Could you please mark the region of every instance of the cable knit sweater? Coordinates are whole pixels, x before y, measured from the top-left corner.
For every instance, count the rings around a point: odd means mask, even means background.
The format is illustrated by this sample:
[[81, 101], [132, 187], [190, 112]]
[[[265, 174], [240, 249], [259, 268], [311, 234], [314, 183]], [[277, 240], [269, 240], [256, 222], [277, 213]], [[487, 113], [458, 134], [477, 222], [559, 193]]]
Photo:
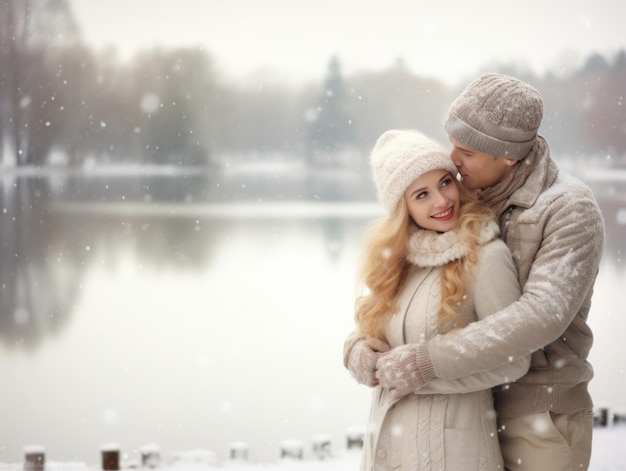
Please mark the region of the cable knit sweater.
[[[530, 358], [524, 358], [497, 369], [450, 381], [434, 380], [424, 388], [399, 400], [393, 399], [381, 386], [375, 389], [370, 418], [364, 449], [363, 470], [401, 470], [476, 471], [504, 469], [498, 443], [491, 387], [514, 380], [527, 372]], [[397, 298], [398, 310], [386, 325], [386, 339], [391, 348], [407, 343], [421, 343], [438, 335], [438, 312], [441, 302], [440, 277], [444, 264], [467, 254], [467, 243], [453, 231], [440, 234], [430, 231], [417, 230], [410, 237], [408, 258], [412, 266]], [[477, 253], [478, 260], [466, 278], [467, 295], [459, 307], [458, 313], [464, 323], [470, 323], [488, 316], [517, 299], [521, 295], [510, 252], [502, 241], [497, 238], [498, 230], [496, 223], [486, 224], [481, 234], [482, 244]]]

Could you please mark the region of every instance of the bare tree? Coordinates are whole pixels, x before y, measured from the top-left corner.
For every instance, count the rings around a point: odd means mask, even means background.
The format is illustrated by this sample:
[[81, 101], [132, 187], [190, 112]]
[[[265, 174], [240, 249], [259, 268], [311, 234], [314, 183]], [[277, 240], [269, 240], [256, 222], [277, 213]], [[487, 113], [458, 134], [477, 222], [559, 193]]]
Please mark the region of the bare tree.
[[[30, 122], [37, 122], [36, 110], [38, 103], [33, 103], [34, 94], [45, 96], [46, 85], [44, 65], [41, 60], [49, 50], [74, 44], [80, 40], [79, 31], [74, 20], [68, 0], [6, 0], [0, 4], [0, 105], [0, 139], [9, 139], [14, 151], [14, 160], [19, 166], [29, 163], [29, 148], [34, 131]], [[0, 156], [5, 160], [7, 156]]]

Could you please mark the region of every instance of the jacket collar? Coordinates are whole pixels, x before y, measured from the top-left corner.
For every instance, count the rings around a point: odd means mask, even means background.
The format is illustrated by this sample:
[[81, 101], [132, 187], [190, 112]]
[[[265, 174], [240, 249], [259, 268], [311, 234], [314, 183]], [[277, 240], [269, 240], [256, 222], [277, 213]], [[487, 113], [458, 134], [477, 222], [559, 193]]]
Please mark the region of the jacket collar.
[[533, 147], [529, 156], [517, 165], [533, 165], [533, 168], [522, 186], [512, 192], [507, 202], [507, 207], [516, 206], [526, 208], [532, 207], [541, 193], [547, 188], [553, 184], [557, 177], [559, 170], [556, 164], [551, 157], [549, 144], [542, 136], [538, 136], [537, 142]]

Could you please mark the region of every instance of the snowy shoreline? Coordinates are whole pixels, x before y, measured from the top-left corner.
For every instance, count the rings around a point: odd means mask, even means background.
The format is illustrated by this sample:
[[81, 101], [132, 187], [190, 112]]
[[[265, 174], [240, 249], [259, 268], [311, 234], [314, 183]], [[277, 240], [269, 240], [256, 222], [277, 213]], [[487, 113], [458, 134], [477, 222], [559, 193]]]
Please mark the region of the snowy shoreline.
[[[189, 470], [214, 469], [219, 468], [237, 471], [253, 470], [284, 471], [290, 470], [299, 471], [341, 471], [358, 470], [361, 456], [361, 449], [343, 450], [323, 460], [283, 458], [273, 463], [253, 463], [240, 459], [224, 460], [220, 462], [203, 459], [194, 459], [193, 456], [214, 456], [213, 452], [206, 450], [198, 450], [183, 452], [179, 452], [184, 459], [142, 467], [136, 464], [126, 465], [122, 464], [121, 469], [169, 469], [182, 471]], [[623, 471], [626, 467], [626, 449], [623, 445], [626, 441], [626, 423], [612, 426], [594, 428], [593, 450], [589, 471]], [[79, 471], [83, 470], [90, 471], [103, 469], [101, 465], [91, 465], [81, 462], [60, 462], [47, 459], [43, 467], [33, 463], [5, 463], [0, 461], [0, 471], [22, 471], [26, 470], [35, 471]], [[24, 450], [34, 450], [43, 453], [45, 448], [30, 446]]]

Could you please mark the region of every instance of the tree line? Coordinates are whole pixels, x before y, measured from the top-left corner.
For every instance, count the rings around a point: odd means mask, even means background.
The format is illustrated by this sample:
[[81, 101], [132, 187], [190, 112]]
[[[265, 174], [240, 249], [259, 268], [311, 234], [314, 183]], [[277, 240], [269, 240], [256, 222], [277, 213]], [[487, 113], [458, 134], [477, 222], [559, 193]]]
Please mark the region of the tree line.
[[[8, 0], [0, 4], [0, 162], [4, 164], [41, 166], [53, 163], [74, 166], [97, 163], [208, 165], [243, 156], [274, 155], [289, 159], [301, 159], [316, 167], [359, 163], [381, 133], [390, 128], [416, 128], [444, 142], [442, 124], [447, 109], [464, 84], [453, 87], [405, 68], [401, 60], [388, 69], [344, 75], [338, 57], [330, 57], [327, 71], [320, 71], [325, 80], [289, 86], [263, 77], [254, 86], [228, 81], [219, 73], [209, 52], [200, 48], [156, 49], [141, 51], [130, 61], [122, 62], [113, 50], [97, 53], [85, 46], [67, 0]], [[542, 76], [505, 66], [492, 65], [488, 70], [512, 74], [536, 86], [545, 98], [545, 117], [540, 132], [548, 137], [554, 150], [566, 156], [614, 155], [614, 161], [624, 163], [626, 148], [626, 51], [621, 50], [612, 58], [593, 53], [580, 68], [566, 74], [549, 72]]]

